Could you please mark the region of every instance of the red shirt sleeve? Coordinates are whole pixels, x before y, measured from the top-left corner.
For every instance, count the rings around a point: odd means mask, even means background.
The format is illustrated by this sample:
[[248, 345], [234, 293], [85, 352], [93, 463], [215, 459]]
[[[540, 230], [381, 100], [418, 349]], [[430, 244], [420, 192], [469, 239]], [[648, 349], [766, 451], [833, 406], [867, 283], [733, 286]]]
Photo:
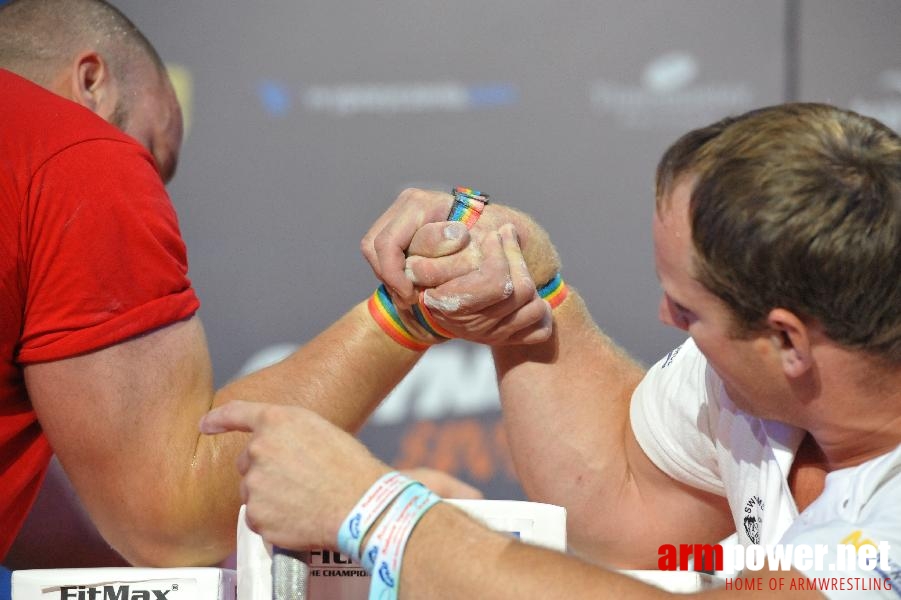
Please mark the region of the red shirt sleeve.
[[22, 214], [20, 238], [20, 282], [27, 290], [23, 330], [17, 358], [21, 364], [61, 359], [98, 349], [191, 316], [200, 305], [188, 279], [186, 250], [170, 199], [149, 155], [137, 144], [115, 139], [98, 139], [78, 143], [54, 155], [35, 173]]

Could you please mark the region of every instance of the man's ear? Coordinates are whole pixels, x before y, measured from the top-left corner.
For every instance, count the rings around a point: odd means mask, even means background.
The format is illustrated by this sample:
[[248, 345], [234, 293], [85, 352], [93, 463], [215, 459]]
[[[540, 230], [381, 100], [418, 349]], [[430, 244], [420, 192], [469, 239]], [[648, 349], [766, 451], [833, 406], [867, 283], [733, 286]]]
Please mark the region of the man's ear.
[[87, 108], [105, 120], [109, 120], [115, 110], [118, 94], [118, 88], [107, 63], [101, 55], [95, 51], [86, 51], [79, 54], [74, 58], [67, 87], [67, 97]]
[[787, 376], [794, 378], [802, 375], [812, 367], [811, 332], [809, 326], [794, 313], [786, 309], [778, 308], [770, 311], [767, 317], [767, 322], [771, 332], [771, 340], [780, 358], [783, 370]]

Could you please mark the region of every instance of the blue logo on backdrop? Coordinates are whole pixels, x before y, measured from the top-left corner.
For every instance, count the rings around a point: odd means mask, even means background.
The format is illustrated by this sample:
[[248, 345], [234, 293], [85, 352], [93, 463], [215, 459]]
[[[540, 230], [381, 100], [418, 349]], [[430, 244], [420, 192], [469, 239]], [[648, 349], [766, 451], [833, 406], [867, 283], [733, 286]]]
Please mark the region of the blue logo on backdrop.
[[468, 87], [468, 92], [470, 105], [474, 108], [486, 108], [508, 106], [516, 105], [519, 101], [519, 92], [515, 85], [509, 84], [491, 84], [489, 85], [476, 85]]
[[282, 117], [286, 115], [291, 111], [293, 104], [290, 92], [287, 87], [282, 83], [270, 80], [264, 80], [258, 84], [257, 93], [261, 104], [266, 111], [273, 116]]
[[284, 117], [292, 111], [296, 101], [308, 112], [324, 113], [342, 117], [366, 114], [384, 116], [405, 114], [444, 113], [457, 113], [514, 106], [520, 102], [520, 91], [516, 85], [503, 82], [472, 84], [456, 82], [364, 83], [356, 83], [329, 85], [312, 85], [304, 89], [293, 91], [291, 86], [281, 81], [267, 79], [257, 83], [256, 91], [261, 107], [272, 117]]

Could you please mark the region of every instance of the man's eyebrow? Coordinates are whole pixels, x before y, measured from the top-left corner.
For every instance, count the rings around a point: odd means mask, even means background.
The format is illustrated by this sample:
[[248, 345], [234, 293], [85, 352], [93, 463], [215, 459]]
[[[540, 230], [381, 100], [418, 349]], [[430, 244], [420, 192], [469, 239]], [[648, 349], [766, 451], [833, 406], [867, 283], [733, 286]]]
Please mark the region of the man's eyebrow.
[[661, 285], [661, 289], [663, 293], [676, 308], [680, 310], [691, 311], [691, 309], [684, 303], [675, 297], [667, 290]]

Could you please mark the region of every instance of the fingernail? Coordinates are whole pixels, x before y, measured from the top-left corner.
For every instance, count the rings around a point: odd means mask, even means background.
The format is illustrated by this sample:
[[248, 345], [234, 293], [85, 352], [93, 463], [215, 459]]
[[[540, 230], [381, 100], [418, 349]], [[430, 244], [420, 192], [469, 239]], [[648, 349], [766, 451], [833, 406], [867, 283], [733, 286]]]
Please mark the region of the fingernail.
[[211, 425], [207, 420], [206, 415], [200, 419], [199, 424], [199, 429], [201, 433], [208, 435], [220, 433], [224, 433], [224, 430], [218, 427]]
[[445, 227], [444, 231], [444, 235], [445, 239], [450, 240], [458, 240], [462, 238], [466, 231], [466, 228], [464, 224], [455, 222], [450, 224]]
[[414, 284], [418, 284], [417, 278], [413, 270], [413, 265], [414, 261], [419, 259], [411, 257], [406, 260], [405, 265], [405, 276]]
[[546, 328], [551, 329], [553, 326], [553, 316], [551, 311], [547, 311], [542, 319], [542, 328]]

